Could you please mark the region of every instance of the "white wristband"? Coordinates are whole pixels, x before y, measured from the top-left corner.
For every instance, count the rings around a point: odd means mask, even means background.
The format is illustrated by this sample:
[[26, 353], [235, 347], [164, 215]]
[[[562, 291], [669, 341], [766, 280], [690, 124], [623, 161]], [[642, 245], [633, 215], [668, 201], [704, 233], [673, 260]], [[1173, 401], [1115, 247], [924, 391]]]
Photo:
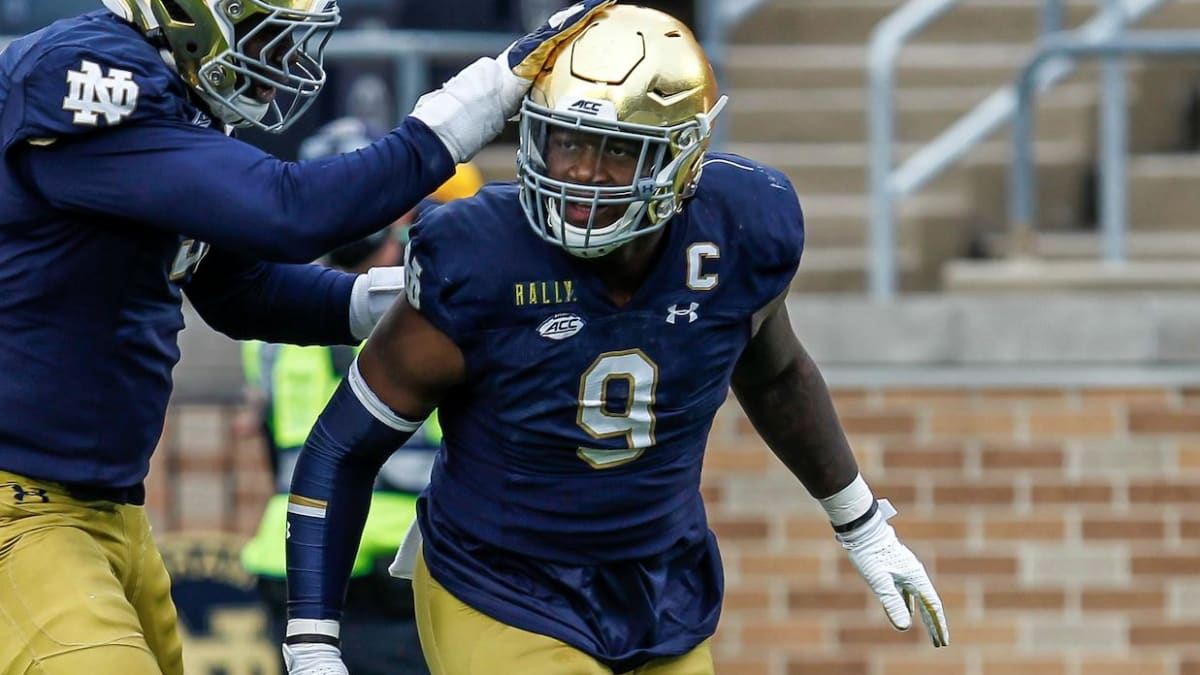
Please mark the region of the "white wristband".
[[850, 484], [833, 495], [818, 500], [828, 515], [833, 526], [844, 525], [851, 522], [867, 513], [875, 502], [874, 496], [860, 473], [855, 478]]
[[301, 635], [320, 635], [332, 638], [336, 640], [340, 638], [340, 622], [332, 620], [288, 619], [285, 636], [290, 637]]
[[375, 267], [360, 275], [355, 281], [351, 294], [349, 316], [351, 335], [361, 341], [369, 336], [375, 325], [403, 292], [405, 282], [404, 267]]

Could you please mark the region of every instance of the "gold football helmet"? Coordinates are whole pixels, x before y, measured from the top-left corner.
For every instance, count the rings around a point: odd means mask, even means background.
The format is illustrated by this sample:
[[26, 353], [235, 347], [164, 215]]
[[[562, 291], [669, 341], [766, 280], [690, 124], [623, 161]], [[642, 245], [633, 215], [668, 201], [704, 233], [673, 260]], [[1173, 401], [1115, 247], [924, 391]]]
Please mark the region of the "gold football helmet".
[[[340, 20], [336, 0], [102, 0], [108, 9], [141, 29], [149, 38], [164, 41], [176, 71], [201, 97], [218, 117], [227, 123], [277, 133], [287, 128], [307, 110], [323, 87], [325, 79], [322, 58], [324, 47]], [[286, 97], [282, 104], [277, 95]]]
[[[717, 81], [707, 58], [687, 26], [663, 12], [631, 5], [615, 5], [596, 17], [578, 36], [559, 47], [535, 81], [522, 107], [518, 169], [522, 205], [532, 227], [542, 237], [581, 257], [602, 257], [632, 239], [661, 229], [695, 190], [715, 119], [727, 100], [718, 96]], [[626, 170], [573, 172], [555, 168], [554, 155], [565, 151], [590, 163], [624, 163]]]

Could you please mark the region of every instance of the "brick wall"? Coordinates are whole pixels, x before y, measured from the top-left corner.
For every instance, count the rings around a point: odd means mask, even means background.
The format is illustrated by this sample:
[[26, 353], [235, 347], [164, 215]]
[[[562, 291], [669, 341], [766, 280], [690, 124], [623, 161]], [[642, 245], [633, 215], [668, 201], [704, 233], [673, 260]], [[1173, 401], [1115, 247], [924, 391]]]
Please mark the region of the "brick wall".
[[723, 543], [729, 596], [716, 647], [722, 675], [1200, 675], [1200, 391], [1172, 389], [997, 390], [837, 390], [838, 406], [865, 473], [878, 495], [891, 499], [901, 513], [892, 523], [930, 569], [948, 610], [953, 640], [951, 649], [933, 651], [919, 628], [907, 634], [895, 633], [834, 540], [820, 510], [756, 437], [734, 405], [724, 411], [709, 450], [704, 481], [713, 525]]
[[[892, 523], [931, 570], [947, 608], [954, 645], [933, 651], [920, 627], [907, 634], [895, 633], [834, 540], [819, 508], [755, 436], [735, 404], [723, 409], [715, 426], [706, 466], [704, 486], [712, 523], [722, 542], [729, 593], [715, 648], [721, 675], [1200, 675], [1200, 389], [1173, 388], [977, 389], [836, 389], [837, 403], [866, 475], [879, 496], [891, 499], [901, 513]], [[250, 531], [269, 487], [261, 449], [253, 439], [235, 440], [228, 432], [229, 410], [212, 407], [174, 408], [151, 477], [150, 506], [158, 527]], [[172, 470], [181, 477], [172, 488], [166, 477]]]

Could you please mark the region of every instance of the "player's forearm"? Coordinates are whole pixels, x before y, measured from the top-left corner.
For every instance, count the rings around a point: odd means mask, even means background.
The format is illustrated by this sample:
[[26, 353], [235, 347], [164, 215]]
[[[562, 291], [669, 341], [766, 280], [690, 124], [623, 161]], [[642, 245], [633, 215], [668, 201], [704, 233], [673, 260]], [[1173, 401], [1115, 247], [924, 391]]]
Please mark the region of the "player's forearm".
[[355, 344], [360, 338], [352, 334], [350, 316], [351, 290], [358, 276], [308, 264], [266, 264], [215, 247], [202, 261], [186, 289], [189, 298], [204, 320], [213, 328], [235, 339], [256, 339], [272, 342], [307, 345]]
[[403, 215], [452, 174], [455, 166], [443, 143], [421, 121], [409, 118], [396, 130], [367, 147], [351, 153], [304, 162], [283, 162], [252, 146], [214, 133], [172, 125], [152, 124], [116, 127], [74, 143], [25, 150], [21, 158], [34, 187], [55, 208], [110, 216], [112, 225], [148, 226], [176, 233], [265, 260], [306, 263], [337, 247], [374, 232]]
[[405, 442], [420, 423], [400, 419], [385, 408], [364, 384], [356, 366], [339, 386], [308, 438], [294, 473], [289, 500], [287, 554], [289, 642], [336, 642], [345, 592], [369, 508], [373, 482], [380, 467], [393, 450]]
[[793, 358], [767, 381], [735, 383], [734, 390], [745, 412], [765, 442], [815, 498], [828, 497], [849, 485], [858, 476], [858, 466], [841, 425], [828, 389], [819, 369], [808, 354], [797, 343]]

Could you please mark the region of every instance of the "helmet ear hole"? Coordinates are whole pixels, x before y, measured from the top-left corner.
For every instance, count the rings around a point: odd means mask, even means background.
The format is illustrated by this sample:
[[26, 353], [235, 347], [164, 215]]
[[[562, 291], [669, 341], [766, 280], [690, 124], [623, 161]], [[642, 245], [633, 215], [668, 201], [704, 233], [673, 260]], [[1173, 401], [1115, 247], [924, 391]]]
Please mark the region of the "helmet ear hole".
[[162, 5], [171, 20], [178, 23], [195, 25], [195, 19], [175, 0], [162, 0]]
[[185, 45], [186, 51], [192, 54], [199, 54], [199, 47], [197, 43], [193, 41], [188, 41]]

